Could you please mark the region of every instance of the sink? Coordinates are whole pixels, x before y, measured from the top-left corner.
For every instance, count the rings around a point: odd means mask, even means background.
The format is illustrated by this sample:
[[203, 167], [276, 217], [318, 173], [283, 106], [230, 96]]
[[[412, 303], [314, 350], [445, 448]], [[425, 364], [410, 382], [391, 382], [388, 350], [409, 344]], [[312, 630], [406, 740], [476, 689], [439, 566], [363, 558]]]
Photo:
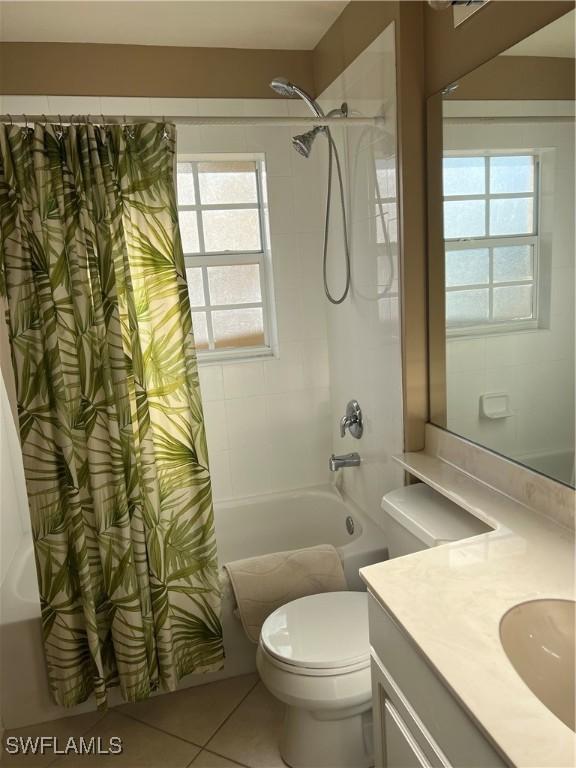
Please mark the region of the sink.
[[575, 732], [575, 602], [570, 600], [552, 599], [540, 599], [522, 603], [510, 609], [503, 617], [500, 624], [500, 638], [505, 651], [515, 670], [530, 689], [550, 711]]

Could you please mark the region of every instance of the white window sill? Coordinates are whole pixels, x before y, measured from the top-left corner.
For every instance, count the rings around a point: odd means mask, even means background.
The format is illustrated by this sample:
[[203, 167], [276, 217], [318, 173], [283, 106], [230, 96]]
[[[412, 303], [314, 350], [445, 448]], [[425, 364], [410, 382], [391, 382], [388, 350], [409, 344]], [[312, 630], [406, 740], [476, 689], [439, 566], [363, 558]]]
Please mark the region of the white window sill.
[[245, 348], [235, 350], [201, 351], [197, 351], [197, 361], [199, 366], [203, 367], [216, 364], [220, 365], [224, 363], [249, 363], [259, 360], [276, 358], [277, 354], [269, 347], [251, 349]]

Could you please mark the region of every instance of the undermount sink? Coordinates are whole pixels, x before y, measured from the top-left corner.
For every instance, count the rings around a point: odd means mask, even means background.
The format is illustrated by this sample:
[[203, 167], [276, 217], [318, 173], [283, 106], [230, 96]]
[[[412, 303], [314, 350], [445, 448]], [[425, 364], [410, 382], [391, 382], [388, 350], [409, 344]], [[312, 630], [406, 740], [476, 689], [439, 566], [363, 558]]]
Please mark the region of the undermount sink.
[[522, 603], [509, 610], [503, 617], [500, 624], [500, 635], [502, 644], [511, 663], [524, 682], [543, 704], [570, 728], [576, 732], [575, 713], [575, 611], [576, 603], [570, 600], [552, 599], [540, 599]]

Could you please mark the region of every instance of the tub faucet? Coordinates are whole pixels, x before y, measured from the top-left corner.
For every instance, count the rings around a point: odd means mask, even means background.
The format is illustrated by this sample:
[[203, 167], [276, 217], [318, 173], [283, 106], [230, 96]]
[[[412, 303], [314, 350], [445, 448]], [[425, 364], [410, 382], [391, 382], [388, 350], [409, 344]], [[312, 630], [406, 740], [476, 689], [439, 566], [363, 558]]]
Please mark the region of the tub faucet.
[[329, 468], [332, 473], [342, 468], [359, 466], [361, 463], [361, 459], [359, 454], [355, 452], [338, 456], [332, 454], [329, 461]]

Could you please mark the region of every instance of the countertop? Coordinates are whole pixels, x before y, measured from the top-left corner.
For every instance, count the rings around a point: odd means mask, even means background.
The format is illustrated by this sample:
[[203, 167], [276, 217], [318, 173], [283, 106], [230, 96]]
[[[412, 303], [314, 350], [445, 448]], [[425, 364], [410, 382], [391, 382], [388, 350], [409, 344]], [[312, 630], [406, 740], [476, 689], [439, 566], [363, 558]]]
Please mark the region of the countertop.
[[576, 755], [576, 734], [541, 703], [520, 678], [509, 661], [500, 642], [499, 623], [506, 611], [523, 601], [545, 598], [575, 599], [574, 578], [574, 532], [472, 478], [446, 462], [423, 454], [405, 454], [400, 463], [412, 474], [424, 480], [493, 528], [490, 532], [363, 568], [360, 572], [370, 591], [397, 621], [451, 690], [512, 765], [522, 768], [573, 768]]

